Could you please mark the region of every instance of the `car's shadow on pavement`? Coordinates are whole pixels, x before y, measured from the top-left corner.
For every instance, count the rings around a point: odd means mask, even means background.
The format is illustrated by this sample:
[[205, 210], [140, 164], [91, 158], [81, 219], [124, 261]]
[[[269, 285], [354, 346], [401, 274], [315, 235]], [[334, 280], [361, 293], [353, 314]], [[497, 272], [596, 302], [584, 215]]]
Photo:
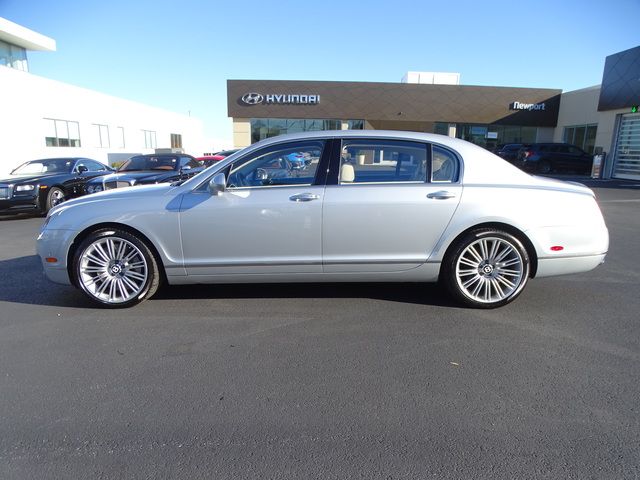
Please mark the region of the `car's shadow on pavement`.
[[39, 217], [43, 218], [43, 216], [39, 214], [29, 213], [15, 213], [17, 214], [4, 215], [0, 214], [0, 222], [20, 219], [37, 218]]
[[[366, 298], [405, 303], [449, 307], [456, 306], [449, 298], [441, 287], [436, 284], [418, 283], [317, 283], [275, 284], [226, 284], [163, 286], [151, 300], [213, 300], [218, 299], [283, 298], [287, 299], [304, 298]], [[36, 305], [78, 308], [98, 308], [78, 290], [73, 287], [55, 284], [49, 281], [44, 277], [38, 255], [33, 255], [0, 261], [0, 301]]]
[[92, 307], [91, 302], [83, 296], [81, 292], [72, 287], [55, 284], [47, 280], [44, 276], [39, 257], [35, 255], [15, 258], [0, 261], [0, 301], [35, 305], [82, 308]]
[[214, 299], [245, 299], [268, 298], [276, 299], [315, 298], [327, 299], [336, 298], [366, 298], [378, 300], [436, 306], [451, 307], [457, 306], [440, 286], [434, 283], [283, 283], [270, 283], [268, 284], [224, 284], [164, 286], [151, 300], [191, 300]]

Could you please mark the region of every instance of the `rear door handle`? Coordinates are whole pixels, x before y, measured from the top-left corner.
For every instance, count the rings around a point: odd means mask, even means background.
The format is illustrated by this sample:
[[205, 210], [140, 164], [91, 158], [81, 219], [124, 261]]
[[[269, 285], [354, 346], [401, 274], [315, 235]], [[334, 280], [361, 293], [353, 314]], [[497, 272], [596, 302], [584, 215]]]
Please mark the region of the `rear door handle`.
[[289, 197], [290, 202], [291, 201], [298, 202], [308, 202], [314, 200], [316, 200], [320, 198], [320, 196], [315, 194], [309, 193], [301, 193]]
[[432, 193], [427, 194], [427, 198], [441, 200], [454, 198], [456, 197], [455, 193], [443, 190], [443, 191], [432, 192]]

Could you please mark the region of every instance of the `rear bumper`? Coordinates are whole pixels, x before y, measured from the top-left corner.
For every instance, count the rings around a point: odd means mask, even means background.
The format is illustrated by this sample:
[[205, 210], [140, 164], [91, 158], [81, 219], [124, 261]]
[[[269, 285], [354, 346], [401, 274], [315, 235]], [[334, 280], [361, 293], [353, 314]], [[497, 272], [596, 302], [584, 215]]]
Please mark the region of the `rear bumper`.
[[590, 271], [605, 262], [606, 253], [603, 253], [595, 255], [574, 257], [539, 258], [536, 278], [543, 277], [578, 273]]

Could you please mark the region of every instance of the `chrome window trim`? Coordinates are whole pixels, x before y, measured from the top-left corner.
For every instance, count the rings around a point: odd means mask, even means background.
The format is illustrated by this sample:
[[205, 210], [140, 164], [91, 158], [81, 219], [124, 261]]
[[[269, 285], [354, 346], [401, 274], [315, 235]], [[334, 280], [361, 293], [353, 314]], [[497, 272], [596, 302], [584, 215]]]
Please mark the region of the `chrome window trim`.
[[249, 186], [236, 187], [232, 188], [231, 187], [227, 187], [226, 191], [233, 192], [239, 191], [259, 189], [284, 188], [320, 187], [324, 188], [324, 185], [316, 185], [312, 184], [298, 184], [276, 185]]
[[339, 183], [335, 186], [340, 186], [340, 187], [344, 186], [375, 185], [426, 185], [429, 183], [422, 181], [391, 181], [389, 182], [351, 182]]

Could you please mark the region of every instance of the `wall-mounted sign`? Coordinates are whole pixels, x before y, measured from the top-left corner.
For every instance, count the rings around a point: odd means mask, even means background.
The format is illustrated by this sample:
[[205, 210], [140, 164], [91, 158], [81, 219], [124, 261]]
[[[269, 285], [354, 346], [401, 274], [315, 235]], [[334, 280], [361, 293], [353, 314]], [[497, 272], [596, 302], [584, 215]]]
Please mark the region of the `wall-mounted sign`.
[[285, 105], [289, 104], [310, 105], [315, 105], [320, 103], [320, 95], [314, 94], [263, 94], [251, 92], [252, 93], [247, 93], [241, 97], [241, 101], [246, 105], [269, 104], [278, 104]]
[[517, 101], [515, 101], [508, 105], [510, 110], [517, 110], [522, 111], [520, 110], [535, 111], [544, 111], [546, 106], [545, 102], [541, 103], [524, 103]]

